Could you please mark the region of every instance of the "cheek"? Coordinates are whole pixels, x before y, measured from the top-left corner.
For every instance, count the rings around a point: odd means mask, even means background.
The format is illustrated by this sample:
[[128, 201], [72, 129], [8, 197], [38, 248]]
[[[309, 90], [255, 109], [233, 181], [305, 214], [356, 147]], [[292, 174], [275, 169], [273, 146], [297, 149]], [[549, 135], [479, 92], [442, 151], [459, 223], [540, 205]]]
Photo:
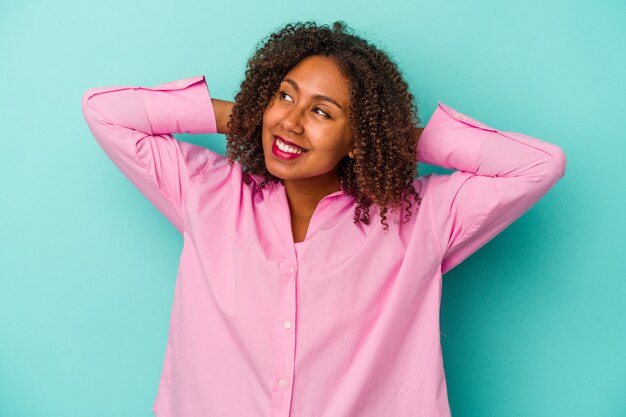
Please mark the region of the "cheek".
[[264, 118], [266, 118], [272, 120], [276, 119], [277, 115], [280, 113], [280, 108], [275, 103], [271, 102], [266, 106], [266, 107], [264, 111]]
[[262, 121], [262, 125], [263, 135], [268, 134], [269, 134], [269, 130], [273, 129], [275, 118], [273, 112], [269, 111], [265, 111], [263, 115]]
[[267, 109], [263, 114], [262, 119], [262, 126], [265, 127], [268, 123], [270, 117], [270, 113]]

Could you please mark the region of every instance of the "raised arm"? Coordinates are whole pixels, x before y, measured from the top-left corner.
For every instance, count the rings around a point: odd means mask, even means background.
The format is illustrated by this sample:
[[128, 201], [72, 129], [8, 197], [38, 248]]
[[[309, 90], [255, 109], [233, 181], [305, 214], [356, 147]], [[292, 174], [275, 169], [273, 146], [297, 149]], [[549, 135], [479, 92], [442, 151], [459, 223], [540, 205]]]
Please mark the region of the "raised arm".
[[183, 208], [189, 183], [209, 165], [217, 163], [217, 154], [206, 148], [175, 140], [171, 133], [217, 133], [216, 115], [204, 76], [196, 76], [152, 87], [128, 86], [117, 86], [88, 89], [84, 94], [82, 100], [83, 115], [95, 139], [111, 160], [136, 187], [182, 232], [184, 225]]
[[430, 202], [434, 225], [442, 256], [442, 274], [460, 263], [518, 218], [540, 199], [565, 174], [566, 160], [563, 150], [556, 145], [519, 133], [501, 131], [485, 125], [441, 103], [440, 103], [418, 139], [417, 161], [459, 171], [446, 175], [435, 175], [429, 182]]
[[216, 99], [212, 99], [212, 102], [215, 113], [217, 128], [217, 132], [220, 133], [226, 134], [230, 132], [228, 125], [227, 125], [231, 115], [234, 102]]

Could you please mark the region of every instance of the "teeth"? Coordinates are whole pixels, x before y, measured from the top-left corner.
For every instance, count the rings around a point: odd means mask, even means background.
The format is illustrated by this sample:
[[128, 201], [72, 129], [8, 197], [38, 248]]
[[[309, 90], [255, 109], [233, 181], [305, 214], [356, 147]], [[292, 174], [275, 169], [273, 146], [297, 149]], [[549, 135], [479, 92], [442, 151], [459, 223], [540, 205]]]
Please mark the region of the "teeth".
[[283, 142], [278, 138], [276, 138], [276, 143], [278, 148], [285, 152], [287, 152], [297, 154], [301, 154], [303, 151], [292, 147], [288, 145]]

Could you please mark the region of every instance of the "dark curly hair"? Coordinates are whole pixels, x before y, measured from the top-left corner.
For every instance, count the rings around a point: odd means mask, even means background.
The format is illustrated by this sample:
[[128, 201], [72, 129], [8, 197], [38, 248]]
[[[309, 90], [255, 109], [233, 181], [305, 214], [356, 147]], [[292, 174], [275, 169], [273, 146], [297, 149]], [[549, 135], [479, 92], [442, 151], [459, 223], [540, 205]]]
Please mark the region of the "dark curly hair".
[[397, 66], [387, 54], [365, 40], [348, 32], [346, 24], [339, 20], [330, 27], [312, 22], [291, 23], [267, 37], [248, 61], [244, 79], [235, 98], [228, 127], [226, 155], [231, 165], [237, 160], [243, 168], [245, 182], [250, 183], [249, 173], [263, 177], [259, 187], [281, 180], [269, 172], [265, 166], [262, 139], [263, 114], [284, 76], [305, 57], [319, 55], [333, 58], [342, 73], [351, 83], [350, 123], [354, 142], [354, 159], [347, 156], [340, 161], [338, 171], [344, 192], [356, 198], [357, 204], [354, 221], [369, 224], [369, 208], [372, 203], [379, 205], [381, 221], [387, 231], [386, 214], [389, 207], [394, 212], [406, 204], [407, 221], [411, 214], [411, 195], [418, 208], [421, 198], [413, 186], [413, 180], [417, 175], [416, 149], [418, 140], [413, 128], [421, 123], [412, 96]]

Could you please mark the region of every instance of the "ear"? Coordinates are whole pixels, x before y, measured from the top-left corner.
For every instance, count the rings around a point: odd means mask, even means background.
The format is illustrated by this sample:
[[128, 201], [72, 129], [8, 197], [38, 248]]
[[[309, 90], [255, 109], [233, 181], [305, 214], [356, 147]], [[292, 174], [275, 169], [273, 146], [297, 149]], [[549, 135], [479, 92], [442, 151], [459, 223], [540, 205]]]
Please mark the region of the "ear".
[[352, 159], [354, 159], [354, 149], [352, 150], [348, 153], [348, 156]]

